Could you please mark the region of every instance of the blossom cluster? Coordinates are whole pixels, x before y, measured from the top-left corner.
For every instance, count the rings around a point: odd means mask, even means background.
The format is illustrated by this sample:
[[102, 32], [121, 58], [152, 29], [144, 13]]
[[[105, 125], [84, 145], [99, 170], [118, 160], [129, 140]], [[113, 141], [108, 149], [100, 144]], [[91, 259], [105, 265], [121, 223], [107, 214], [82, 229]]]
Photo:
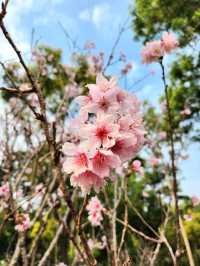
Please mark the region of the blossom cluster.
[[164, 32], [161, 39], [159, 40], [152, 41], [147, 43], [143, 49], [141, 53], [143, 63], [151, 63], [158, 60], [166, 54], [170, 53], [175, 49], [178, 47], [178, 42], [174, 34], [168, 32]]
[[140, 149], [144, 140], [144, 133], [142, 119], [140, 112], [140, 104], [137, 98], [123, 90], [117, 85], [117, 81], [114, 77], [108, 80], [101, 74], [97, 76], [96, 84], [92, 84], [88, 85], [89, 93], [87, 96], [80, 96], [76, 98], [76, 102], [80, 105], [79, 115], [69, 123], [69, 128], [78, 136], [74, 142], [65, 142], [62, 149], [64, 154], [63, 165], [63, 170], [68, 174], [72, 174], [70, 179], [73, 186], [79, 186], [84, 193], [89, 193], [92, 187], [98, 192], [110, 175], [111, 171], [115, 169], [134, 157]]
[[88, 219], [92, 225], [93, 226], [100, 226], [101, 222], [103, 219], [102, 213], [103, 209], [103, 207], [100, 201], [97, 197], [96, 195], [94, 198], [93, 196], [86, 207], [87, 210], [89, 215], [88, 218]]

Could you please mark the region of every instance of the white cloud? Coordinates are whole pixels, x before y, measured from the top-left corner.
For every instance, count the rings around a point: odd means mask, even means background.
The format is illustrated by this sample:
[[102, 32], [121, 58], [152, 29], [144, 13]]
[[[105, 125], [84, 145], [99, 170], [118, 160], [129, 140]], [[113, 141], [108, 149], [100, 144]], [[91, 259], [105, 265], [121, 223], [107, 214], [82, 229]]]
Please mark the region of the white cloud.
[[92, 23], [97, 27], [95, 28], [99, 29], [104, 25], [107, 23], [110, 18], [111, 10], [109, 9], [111, 9], [110, 5], [106, 3], [101, 3], [103, 4], [95, 5], [93, 8], [89, 9], [82, 10], [79, 15], [79, 18], [82, 20], [87, 21]]
[[[21, 22], [21, 16], [30, 10], [33, 4], [33, 0], [25, 0], [27, 1], [20, 0], [16, 0], [12, 2], [11, 1], [9, 5], [8, 6], [7, 14], [5, 18], [5, 23], [9, 32], [19, 48], [25, 53], [29, 50], [29, 44], [27, 38], [26, 34], [25, 36], [24, 28]], [[9, 44], [1, 32], [0, 35], [0, 59], [4, 61], [16, 59], [16, 56]]]
[[[27, 20], [24, 19], [27, 14], [32, 13], [35, 17], [39, 19], [42, 12], [43, 23], [49, 21], [48, 16], [50, 11], [55, 9], [56, 5], [61, 4], [65, 0], [13, 0], [8, 4], [7, 14], [5, 18], [5, 23], [9, 32], [20, 50], [25, 55], [30, 53], [30, 34], [31, 30], [30, 25], [34, 22], [30, 20], [30, 24], [27, 24]], [[0, 30], [0, 60], [5, 61], [9, 61], [16, 60], [16, 56], [9, 44]], [[43, 11], [47, 9], [48, 13]]]

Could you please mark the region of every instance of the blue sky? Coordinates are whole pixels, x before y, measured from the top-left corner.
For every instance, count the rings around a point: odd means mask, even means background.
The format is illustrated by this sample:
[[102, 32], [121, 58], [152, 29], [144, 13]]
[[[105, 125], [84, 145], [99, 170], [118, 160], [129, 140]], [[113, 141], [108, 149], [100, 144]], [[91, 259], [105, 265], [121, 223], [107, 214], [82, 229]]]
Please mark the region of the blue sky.
[[[73, 47], [69, 47], [69, 43], [59, 24], [60, 22], [73, 39], [77, 42], [78, 46], [82, 47], [87, 40], [91, 40], [95, 42], [97, 47], [96, 51], [104, 51], [107, 56], [110, 52], [119, 30], [119, 26], [129, 17], [129, 8], [132, 1], [126, 0], [73, 0], [11, 0], [8, 10], [6, 21], [9, 30], [26, 58], [28, 58], [30, 54], [31, 39], [33, 35], [35, 40], [53, 47], [63, 49], [63, 61], [68, 62]], [[155, 70], [155, 75], [149, 77], [142, 82], [133, 87], [133, 91], [137, 89], [137, 94], [140, 99], [148, 99], [151, 103], [156, 104], [158, 98], [162, 91], [162, 87], [160, 71], [156, 64], [149, 66], [142, 66], [140, 58], [140, 51], [143, 44], [133, 41], [133, 34], [130, 28], [122, 35], [116, 54], [123, 50], [127, 56], [129, 62], [133, 62], [133, 69], [130, 74], [128, 80], [128, 86], [144, 76], [151, 70]], [[184, 192], [191, 195], [196, 195], [200, 196], [200, 177], [198, 173], [200, 173], [200, 167], [199, 160], [200, 154], [198, 145], [192, 145], [189, 149], [189, 159], [181, 163], [181, 172], [180, 177], [182, 181], [182, 187]], [[0, 35], [0, 59], [4, 61], [12, 61], [16, 59], [14, 55], [1, 34]], [[109, 70], [113, 73], [118, 73], [119, 67], [115, 66]], [[172, 59], [168, 58], [166, 64]], [[34, 29], [34, 35], [31, 34]]]

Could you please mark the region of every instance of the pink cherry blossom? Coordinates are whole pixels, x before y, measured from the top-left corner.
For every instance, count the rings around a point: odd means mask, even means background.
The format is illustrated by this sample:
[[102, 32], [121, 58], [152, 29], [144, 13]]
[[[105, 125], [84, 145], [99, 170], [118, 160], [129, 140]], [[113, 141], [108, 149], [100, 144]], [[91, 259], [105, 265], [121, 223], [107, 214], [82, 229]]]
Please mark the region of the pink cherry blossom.
[[161, 141], [162, 140], [166, 139], [167, 135], [166, 132], [163, 131], [159, 133], [159, 137]]
[[143, 190], [142, 195], [144, 198], [148, 198], [149, 197], [149, 193], [146, 191], [144, 191]]
[[97, 147], [103, 146], [104, 148], [108, 148], [114, 145], [115, 144], [115, 140], [118, 135], [119, 127], [119, 125], [112, 122], [113, 118], [111, 115], [105, 115], [101, 113], [101, 114], [97, 116], [96, 123], [94, 124], [86, 125], [82, 133], [87, 135], [88, 136], [89, 136], [90, 143], [92, 146], [95, 145]]
[[89, 90], [89, 94], [92, 95], [94, 95], [92, 94], [98, 91], [105, 92], [115, 89], [117, 86], [117, 79], [113, 77], [110, 79], [109, 80], [105, 78], [102, 74], [99, 74], [97, 75], [96, 84], [89, 84], [88, 86]]
[[122, 162], [128, 160], [132, 157], [134, 156], [135, 150], [135, 145], [137, 141], [136, 137], [134, 135], [124, 136], [123, 135], [119, 137], [116, 140], [114, 145], [111, 149], [111, 150], [114, 154], [118, 155]]
[[100, 188], [104, 185], [104, 179], [100, 177], [91, 171], [88, 170], [78, 175], [72, 175], [70, 179], [71, 181], [71, 185], [75, 187], [78, 186], [80, 187], [84, 194], [89, 193], [92, 188], [97, 192], [99, 192]]
[[95, 196], [94, 198], [93, 196], [86, 207], [87, 210], [89, 215], [88, 218], [88, 219], [94, 227], [95, 226], [100, 226], [101, 222], [103, 219], [102, 213], [103, 209], [103, 207], [99, 199]]
[[134, 160], [132, 164], [132, 168], [134, 171], [140, 173], [138, 174], [143, 174], [143, 168], [141, 166], [141, 161], [137, 160]]
[[142, 62], [148, 64], [156, 61], [163, 56], [163, 50], [162, 43], [159, 39], [158, 41], [154, 41], [148, 42], [142, 50], [141, 54], [142, 58]]
[[132, 63], [128, 63], [122, 68], [121, 73], [122, 75], [126, 75], [130, 72], [133, 67]]
[[179, 44], [177, 40], [175, 35], [172, 33], [168, 32], [164, 32], [162, 36], [161, 43], [162, 41], [162, 46], [165, 52], [165, 53], [169, 53], [173, 50], [177, 48]]
[[86, 208], [90, 213], [94, 211], [102, 211], [103, 209], [103, 207], [100, 201], [97, 196], [95, 196], [91, 198], [87, 206], [86, 207]]
[[147, 64], [158, 61], [161, 58], [166, 54], [170, 53], [175, 49], [178, 47], [178, 42], [176, 38], [172, 33], [164, 32], [162, 36], [161, 40], [156, 40], [149, 42], [148, 41], [142, 50], [141, 53], [142, 58], [142, 62]]
[[10, 194], [10, 192], [9, 183], [8, 182], [4, 183], [1, 187], [0, 185], [0, 197], [5, 197], [3, 198], [8, 199]]
[[183, 216], [184, 220], [188, 221], [192, 221], [192, 215], [190, 214], [184, 214]]
[[64, 171], [69, 174], [73, 172], [76, 175], [78, 175], [84, 172], [89, 169], [89, 160], [88, 156], [87, 151], [84, 147], [78, 146], [72, 143], [66, 142], [63, 146], [63, 151], [68, 157], [64, 160], [63, 167]]
[[198, 197], [194, 196], [192, 196], [191, 201], [192, 199], [192, 204], [194, 207], [199, 205], [200, 203], [200, 199]]
[[93, 226], [100, 226], [101, 224], [101, 220], [102, 222], [103, 218], [100, 212], [91, 212], [93, 213], [89, 214], [88, 220], [90, 221]]
[[160, 161], [158, 158], [152, 157], [154, 158], [150, 158], [149, 161], [150, 165], [153, 167], [155, 167], [159, 165]]
[[18, 214], [16, 218], [16, 224], [15, 229], [19, 232], [23, 232], [27, 230], [30, 226], [30, 219], [28, 214], [26, 213], [24, 214]]
[[84, 46], [84, 49], [88, 50], [96, 48], [96, 46], [94, 42], [88, 41], [87, 41]]
[[181, 114], [187, 116], [191, 114], [191, 109], [190, 108], [186, 108], [180, 112]]
[[98, 150], [94, 155], [92, 159], [92, 171], [101, 177], [108, 177], [110, 173], [110, 169], [113, 168], [119, 167], [121, 162], [118, 156], [114, 154], [109, 150]]

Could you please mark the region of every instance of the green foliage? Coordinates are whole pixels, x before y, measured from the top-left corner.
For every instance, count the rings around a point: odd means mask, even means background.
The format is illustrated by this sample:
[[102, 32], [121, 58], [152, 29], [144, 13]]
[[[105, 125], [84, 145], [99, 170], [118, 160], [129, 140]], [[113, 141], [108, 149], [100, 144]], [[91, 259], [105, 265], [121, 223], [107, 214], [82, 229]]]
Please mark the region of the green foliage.
[[[196, 41], [198, 40], [200, 32], [200, 25], [199, 21], [200, 17], [200, 2], [197, 0], [185, 1], [179, 0], [175, 1], [171, 0], [154, 0], [150, 1], [142, 0], [136, 0], [132, 10], [134, 38], [141, 39], [145, 42], [157, 38], [157, 35], [161, 35], [163, 31], [175, 31], [178, 35], [179, 41], [181, 47], [186, 47], [192, 52], [180, 53], [172, 64], [169, 77], [170, 102], [173, 112], [173, 126], [176, 131], [176, 140], [180, 141], [183, 134], [187, 135], [191, 132], [192, 140], [199, 141], [200, 138], [198, 126], [194, 133], [196, 122], [199, 122], [200, 98], [200, 90], [199, 86], [200, 74], [200, 54], [197, 46], [195, 47]], [[150, 123], [151, 129], [156, 119], [152, 109], [148, 109], [152, 113], [147, 115], [147, 120], [149, 116], [150, 118], [147, 122], [148, 124], [151, 119], [152, 126]], [[180, 112], [186, 108], [191, 109], [191, 114], [185, 116]], [[166, 130], [167, 124], [163, 121], [160, 125], [163, 130]]]
[[195, 39], [196, 35], [200, 33], [200, 26], [199, 22], [200, 16], [200, 2], [197, 0], [189, 0], [191, 1], [183, 0], [135, 0], [132, 8], [131, 13], [133, 17], [133, 28], [136, 38], [144, 38], [145, 41], [155, 38], [155, 34], [156, 35], [163, 31], [171, 30], [175, 31], [179, 34], [181, 46], [187, 45], [191, 40]]

